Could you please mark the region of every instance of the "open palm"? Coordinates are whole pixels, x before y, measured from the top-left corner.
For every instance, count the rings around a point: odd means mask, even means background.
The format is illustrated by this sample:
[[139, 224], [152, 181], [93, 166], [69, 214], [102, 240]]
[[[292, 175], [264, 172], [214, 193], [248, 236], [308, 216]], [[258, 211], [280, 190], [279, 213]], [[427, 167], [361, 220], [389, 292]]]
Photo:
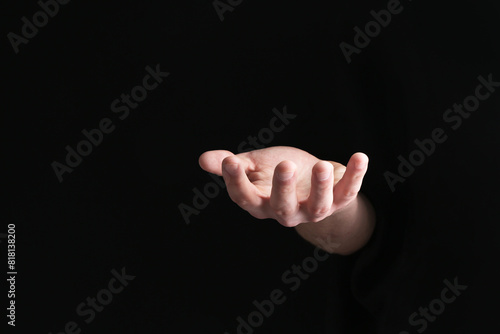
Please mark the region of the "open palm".
[[207, 151], [200, 156], [199, 161], [200, 166], [208, 172], [223, 176], [226, 183], [229, 195], [233, 201], [256, 218], [273, 218], [283, 225], [291, 227], [306, 222], [315, 222], [320, 221], [346, 206], [354, 199], [359, 191], [367, 166], [367, 156], [361, 153], [354, 154], [349, 161], [347, 168], [339, 163], [321, 160], [305, 151], [292, 147], [278, 146], [256, 150], [235, 155], [231, 151], [221, 150]]

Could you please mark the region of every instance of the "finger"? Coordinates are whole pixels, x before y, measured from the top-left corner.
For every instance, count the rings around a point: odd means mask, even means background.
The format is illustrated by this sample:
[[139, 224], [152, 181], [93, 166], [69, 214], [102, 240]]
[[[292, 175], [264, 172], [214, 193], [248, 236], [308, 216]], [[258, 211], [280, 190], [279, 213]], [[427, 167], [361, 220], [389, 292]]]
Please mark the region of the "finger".
[[222, 162], [226, 157], [235, 155], [231, 152], [226, 150], [210, 150], [212, 151], [207, 151], [200, 155], [198, 162], [201, 168], [206, 171], [221, 176], [222, 174]]
[[333, 173], [334, 169], [332, 164], [326, 161], [319, 161], [313, 166], [311, 178], [311, 187], [310, 194], [307, 200], [307, 210], [310, 217], [310, 221], [317, 221], [326, 217], [332, 210], [333, 199], [334, 197], [333, 190], [334, 178]]
[[222, 162], [222, 175], [225, 181], [228, 193], [231, 199], [242, 208], [252, 213], [254, 211], [259, 209], [262, 204], [262, 198], [259, 194], [259, 192], [255, 185], [250, 182], [245, 172], [247, 162], [235, 156], [228, 156]]
[[270, 201], [269, 201], [271, 209], [280, 223], [286, 226], [293, 226], [300, 222], [292, 221], [299, 208], [296, 191], [296, 165], [290, 161], [283, 161], [276, 166], [273, 177]]
[[344, 174], [341, 180], [337, 184], [334, 189], [334, 206], [338, 208], [345, 206], [355, 198], [361, 189], [363, 178], [366, 173], [368, 165], [368, 157], [363, 153], [358, 152], [351, 157], [348, 163]]

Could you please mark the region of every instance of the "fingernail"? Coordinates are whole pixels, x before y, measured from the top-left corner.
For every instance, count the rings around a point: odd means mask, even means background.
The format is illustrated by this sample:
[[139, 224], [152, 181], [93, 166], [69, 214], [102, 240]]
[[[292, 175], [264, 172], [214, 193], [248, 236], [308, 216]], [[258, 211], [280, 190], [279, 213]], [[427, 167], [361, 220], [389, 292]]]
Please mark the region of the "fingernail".
[[328, 171], [315, 174], [317, 175], [317, 179], [320, 181], [324, 181], [328, 179], [329, 178], [331, 174], [331, 170]]
[[293, 174], [293, 172], [282, 172], [277, 174], [278, 178], [282, 181], [286, 181], [292, 178]]
[[236, 164], [225, 164], [224, 167], [225, 171], [230, 174], [233, 175], [235, 175], [237, 171], [238, 167], [238, 165]]

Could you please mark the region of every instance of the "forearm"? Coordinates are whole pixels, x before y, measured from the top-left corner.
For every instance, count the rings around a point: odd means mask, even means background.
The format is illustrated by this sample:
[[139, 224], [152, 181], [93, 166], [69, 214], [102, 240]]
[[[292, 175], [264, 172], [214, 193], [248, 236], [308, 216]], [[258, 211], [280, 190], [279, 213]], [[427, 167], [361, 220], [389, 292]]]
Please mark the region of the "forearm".
[[319, 222], [311, 222], [299, 224], [295, 228], [299, 235], [316, 246], [330, 253], [335, 253], [345, 255], [351, 254], [362, 248], [369, 240], [373, 232], [375, 224], [375, 215], [374, 210], [368, 199], [363, 195], [359, 193], [356, 199], [351, 202], [348, 206]]

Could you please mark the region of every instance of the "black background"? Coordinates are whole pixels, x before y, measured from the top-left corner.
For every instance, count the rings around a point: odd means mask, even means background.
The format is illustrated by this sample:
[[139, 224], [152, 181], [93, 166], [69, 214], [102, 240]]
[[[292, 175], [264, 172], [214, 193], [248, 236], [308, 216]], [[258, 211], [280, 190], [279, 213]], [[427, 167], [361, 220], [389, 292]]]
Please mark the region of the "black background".
[[[246, 317], [254, 309], [251, 301], [267, 299], [274, 288], [286, 290], [287, 300], [254, 333], [355, 333], [360, 322], [372, 325], [377, 318], [380, 334], [409, 330], [407, 315], [439, 295], [444, 278], [463, 277], [471, 286], [460, 305], [451, 306], [426, 333], [471, 333], [491, 328], [496, 308], [486, 303], [496, 298], [494, 268], [498, 235], [496, 206], [499, 96], [493, 94], [459, 130], [448, 132], [449, 140], [394, 194], [390, 194], [381, 174], [397, 168], [397, 156], [413, 150], [413, 139], [428, 137], [433, 128], [443, 126], [442, 113], [474, 92], [478, 75], [499, 77], [499, 8], [495, 1], [432, 2], [423, 1], [403, 2], [404, 10], [348, 65], [338, 45], [343, 41], [353, 44], [353, 27], [371, 20], [370, 11], [385, 8], [386, 1], [322, 2], [244, 1], [221, 21], [210, 1], [108, 1], [104, 3], [69, 1], [16, 55], [6, 36], [10, 32], [20, 33], [23, 15], [29, 18], [40, 8], [35, 1], [7, 1], [2, 4], [3, 60], [2, 154], [4, 205], [1, 233], [6, 233], [7, 223], [17, 224], [17, 308], [15, 332], [60, 333], [68, 321], [76, 321], [85, 333], [236, 333], [236, 316]], [[366, 192], [393, 202], [392, 223], [401, 222], [389, 232], [387, 253], [397, 259], [375, 271], [379, 276], [362, 276], [355, 281], [361, 286], [376, 285], [375, 294], [366, 296], [356, 284], [352, 291], [365, 307], [353, 300], [349, 287], [349, 262], [334, 255], [294, 293], [281, 281], [281, 274], [313, 253], [313, 248], [293, 231], [271, 220], [256, 220], [236, 206], [223, 191], [186, 224], [177, 206], [181, 203], [192, 205], [193, 190], [212, 180], [198, 165], [199, 154], [212, 149], [237, 150], [239, 143], [268, 125], [274, 107], [298, 116], [269, 144], [299, 147], [323, 159], [346, 163], [351, 154], [361, 150], [371, 157]], [[105, 116], [112, 119], [117, 128], [60, 183], [50, 164], [65, 161], [65, 145], [75, 146], [83, 138], [81, 130], [95, 128]], [[75, 313], [76, 306], [108, 285], [112, 269], [123, 269], [136, 278], [88, 325]], [[109, 109], [112, 101], [142, 82], [147, 66], [171, 73], [124, 121]], [[385, 310], [373, 318], [368, 314], [381, 302]], [[408, 258], [415, 262], [396, 264]]]

